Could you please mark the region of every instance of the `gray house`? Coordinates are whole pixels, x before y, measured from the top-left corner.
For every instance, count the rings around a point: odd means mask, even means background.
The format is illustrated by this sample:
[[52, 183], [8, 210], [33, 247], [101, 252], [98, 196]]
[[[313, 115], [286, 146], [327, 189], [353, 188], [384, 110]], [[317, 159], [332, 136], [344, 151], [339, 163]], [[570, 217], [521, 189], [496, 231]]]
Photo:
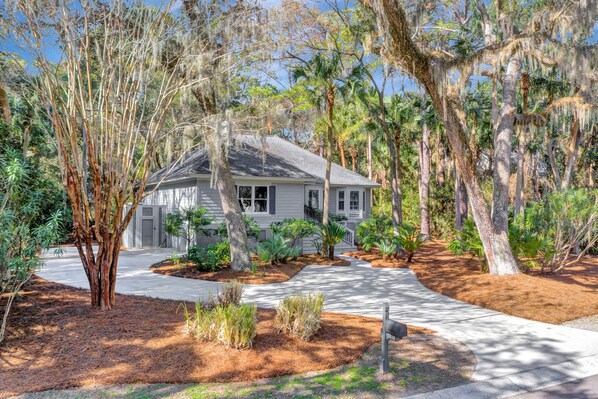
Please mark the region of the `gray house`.
[[[281, 138], [270, 136], [262, 138], [253, 136], [238, 136], [236, 145], [229, 148], [229, 162], [240, 204], [245, 214], [254, 218], [262, 229], [261, 238], [268, 237], [270, 223], [289, 218], [304, 218], [306, 209], [322, 209], [326, 160]], [[166, 168], [155, 173], [151, 180], [149, 190], [153, 190], [139, 207], [124, 236], [123, 245], [130, 248], [161, 247], [172, 247], [185, 251], [183, 240], [170, 236], [163, 231], [163, 222], [165, 214], [194, 205], [204, 206], [215, 220], [211, 228], [216, 228], [224, 218], [218, 191], [210, 186], [211, 175], [209, 158], [206, 149], [197, 149], [177, 166]], [[380, 185], [333, 162], [331, 174], [330, 212], [346, 216], [347, 234], [341, 250], [353, 248], [354, 243], [354, 230], [356, 225], [371, 213], [371, 189]], [[313, 252], [313, 243], [306, 239], [302, 246], [305, 253]], [[216, 238], [213, 237], [198, 237], [198, 245], [205, 245]]]

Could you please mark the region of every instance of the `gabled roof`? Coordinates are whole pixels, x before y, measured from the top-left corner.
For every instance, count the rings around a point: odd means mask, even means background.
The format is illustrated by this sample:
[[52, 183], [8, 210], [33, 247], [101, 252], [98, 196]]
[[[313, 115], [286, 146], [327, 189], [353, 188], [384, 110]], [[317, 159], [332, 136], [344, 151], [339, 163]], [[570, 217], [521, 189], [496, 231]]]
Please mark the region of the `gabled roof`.
[[[247, 135], [236, 136], [237, 144], [229, 148], [228, 157], [231, 170], [233, 176], [285, 178], [323, 183], [325, 178], [326, 159], [310, 152], [281, 138], [273, 136], [260, 137]], [[156, 183], [166, 175], [164, 181], [178, 180], [199, 175], [207, 175], [211, 173], [208, 152], [203, 148], [194, 151], [178, 165], [173, 165], [156, 172], [152, 177], [149, 184]], [[378, 187], [378, 184], [333, 162], [331, 172], [331, 185], [342, 186], [353, 186]]]

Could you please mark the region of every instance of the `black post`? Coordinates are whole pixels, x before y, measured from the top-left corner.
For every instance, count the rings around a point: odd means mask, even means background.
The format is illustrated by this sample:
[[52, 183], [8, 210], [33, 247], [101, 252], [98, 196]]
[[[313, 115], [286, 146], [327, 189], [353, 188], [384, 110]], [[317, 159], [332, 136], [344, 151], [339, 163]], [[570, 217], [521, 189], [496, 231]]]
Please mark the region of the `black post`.
[[388, 343], [388, 339], [386, 331], [386, 327], [389, 316], [389, 305], [386, 301], [383, 306], [383, 316], [381, 333], [382, 345], [382, 350], [380, 368], [383, 374], [388, 373], [389, 369], [389, 362]]

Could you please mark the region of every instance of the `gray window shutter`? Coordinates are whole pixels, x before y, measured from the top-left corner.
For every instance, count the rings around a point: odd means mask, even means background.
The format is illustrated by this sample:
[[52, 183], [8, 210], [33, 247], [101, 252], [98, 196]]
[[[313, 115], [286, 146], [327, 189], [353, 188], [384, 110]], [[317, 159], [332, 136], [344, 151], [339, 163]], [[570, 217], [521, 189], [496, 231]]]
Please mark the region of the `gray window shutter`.
[[273, 214], [272, 215], [276, 213], [276, 186], [269, 186], [269, 199], [268, 197], [269, 205], [269, 214]]

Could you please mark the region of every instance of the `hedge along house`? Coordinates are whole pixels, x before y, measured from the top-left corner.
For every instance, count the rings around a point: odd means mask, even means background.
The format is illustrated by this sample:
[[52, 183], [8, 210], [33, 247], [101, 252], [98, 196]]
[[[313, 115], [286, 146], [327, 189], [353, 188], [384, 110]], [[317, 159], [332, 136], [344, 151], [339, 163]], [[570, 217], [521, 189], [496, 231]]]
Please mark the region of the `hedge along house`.
[[[241, 208], [246, 215], [255, 219], [261, 229], [260, 240], [270, 235], [269, 228], [271, 223], [290, 218], [308, 218], [323, 207], [323, 194], [326, 163], [325, 159], [281, 138], [272, 136], [260, 137], [243, 135], [236, 137], [236, 145], [229, 147], [229, 163]], [[208, 152], [202, 148], [192, 152], [178, 165], [162, 169], [152, 176], [148, 190], [153, 190], [139, 207], [123, 238], [123, 245], [130, 248], [172, 247], [182, 251], [186, 251], [184, 239], [165, 234], [163, 226], [165, 214], [197, 205], [207, 208], [207, 215], [216, 218], [207, 229], [215, 229], [223, 222], [223, 212], [218, 191], [210, 186], [211, 174]], [[354, 245], [354, 232], [356, 225], [371, 213], [370, 193], [378, 184], [333, 162], [331, 171], [330, 212], [346, 217], [347, 234], [340, 250], [351, 249]], [[203, 246], [218, 239], [198, 234], [197, 244]], [[304, 253], [314, 252], [314, 248], [310, 238], [302, 242]]]

